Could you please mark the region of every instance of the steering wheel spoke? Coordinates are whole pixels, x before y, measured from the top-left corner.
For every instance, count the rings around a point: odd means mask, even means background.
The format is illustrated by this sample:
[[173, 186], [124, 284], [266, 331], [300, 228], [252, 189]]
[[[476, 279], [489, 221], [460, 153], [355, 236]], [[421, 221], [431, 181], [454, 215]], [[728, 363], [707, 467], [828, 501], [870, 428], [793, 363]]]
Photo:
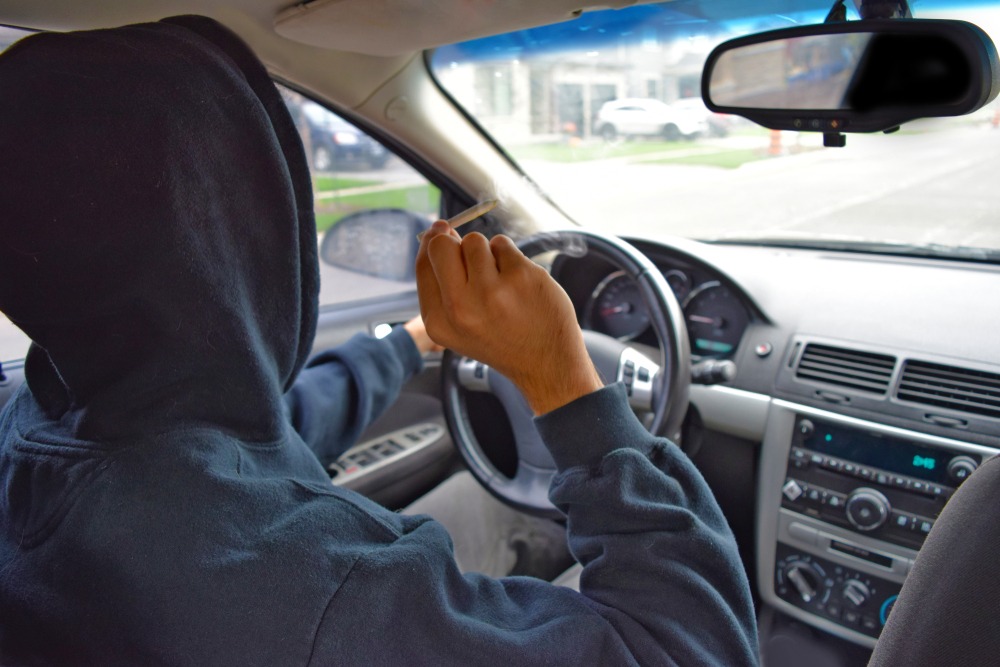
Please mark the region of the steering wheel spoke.
[[457, 371], [457, 379], [460, 386], [467, 391], [486, 392], [492, 391], [490, 385], [490, 366], [469, 357], [462, 357], [458, 360]]

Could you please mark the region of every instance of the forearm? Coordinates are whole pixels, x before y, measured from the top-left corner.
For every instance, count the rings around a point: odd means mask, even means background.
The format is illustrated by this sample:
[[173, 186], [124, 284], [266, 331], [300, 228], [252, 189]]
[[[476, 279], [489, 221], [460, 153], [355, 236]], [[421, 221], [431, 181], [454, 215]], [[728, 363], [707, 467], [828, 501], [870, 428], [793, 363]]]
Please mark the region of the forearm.
[[648, 646], [660, 646], [678, 663], [709, 662], [730, 665], [755, 663], [757, 644], [755, 618], [748, 584], [732, 533], [706, 484], [692, 463], [675, 445], [647, 433], [629, 409], [619, 385], [593, 393], [537, 420], [538, 426], [560, 469], [551, 491], [552, 501], [567, 515], [570, 548], [584, 567], [580, 590], [621, 633], [648, 635]]
[[453, 558], [453, 544], [441, 525], [427, 517], [393, 514], [379, 519], [380, 544], [367, 544], [319, 624], [313, 652], [314, 665], [344, 659], [352, 649], [360, 652], [368, 664], [396, 664], [403, 654], [418, 664], [459, 665], [515, 664], [520, 665], [714, 665], [732, 667], [757, 664], [757, 636], [749, 590], [731, 534], [703, 479], [677, 447], [648, 435], [630, 412], [620, 385], [595, 392], [537, 420], [562, 467], [551, 494], [555, 502], [568, 513], [570, 545], [584, 564], [580, 593], [530, 577], [491, 579], [475, 573], [461, 574]]
[[344, 344], [314, 357], [300, 375], [292, 389], [285, 396], [291, 424], [324, 464], [332, 461], [355, 442], [365, 427], [380, 415], [396, 398], [404, 383], [422, 367], [422, 359], [409, 334], [400, 327], [381, 341], [360, 334]]

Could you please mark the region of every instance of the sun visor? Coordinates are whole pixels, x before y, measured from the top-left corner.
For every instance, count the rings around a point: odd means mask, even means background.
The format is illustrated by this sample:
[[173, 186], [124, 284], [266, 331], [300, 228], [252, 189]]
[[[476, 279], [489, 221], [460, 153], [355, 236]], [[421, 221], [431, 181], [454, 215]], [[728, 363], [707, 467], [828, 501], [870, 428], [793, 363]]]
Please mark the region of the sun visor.
[[322, 48], [380, 56], [396, 56], [439, 46], [528, 28], [571, 20], [585, 11], [619, 8], [644, 3], [633, 0], [606, 0], [600, 3], [586, 4], [576, 0], [505, 0], [501, 2], [493, 0], [315, 0], [310, 2], [293, 6], [282, 12], [275, 19], [276, 32], [287, 39]]

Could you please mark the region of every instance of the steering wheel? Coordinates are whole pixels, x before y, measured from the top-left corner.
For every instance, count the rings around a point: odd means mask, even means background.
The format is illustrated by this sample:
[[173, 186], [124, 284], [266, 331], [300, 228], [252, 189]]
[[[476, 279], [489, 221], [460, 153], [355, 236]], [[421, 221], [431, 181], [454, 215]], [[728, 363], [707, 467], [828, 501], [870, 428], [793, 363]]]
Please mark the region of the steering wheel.
[[[631, 407], [646, 417], [644, 421], [650, 432], [677, 440], [687, 408], [690, 379], [690, 350], [682, 310], [660, 271], [636, 248], [619, 239], [581, 230], [537, 234], [517, 244], [529, 258], [554, 251], [577, 257], [591, 253], [613, 265], [635, 281], [647, 309], [660, 352], [658, 360], [654, 360], [634, 347], [604, 334], [592, 331], [583, 331], [586, 346], [598, 372], [607, 385], [619, 381], [625, 383]], [[505, 503], [530, 514], [556, 518], [562, 516], [548, 498], [548, 490], [557, 467], [534, 425], [532, 412], [522, 394], [510, 380], [476, 360], [448, 352], [442, 358], [442, 377], [445, 415], [455, 444], [474, 477], [491, 493]], [[490, 392], [498, 399], [510, 423], [517, 455], [517, 467], [513, 478], [501, 473], [489, 460], [473, 431], [466, 398], [469, 392]]]

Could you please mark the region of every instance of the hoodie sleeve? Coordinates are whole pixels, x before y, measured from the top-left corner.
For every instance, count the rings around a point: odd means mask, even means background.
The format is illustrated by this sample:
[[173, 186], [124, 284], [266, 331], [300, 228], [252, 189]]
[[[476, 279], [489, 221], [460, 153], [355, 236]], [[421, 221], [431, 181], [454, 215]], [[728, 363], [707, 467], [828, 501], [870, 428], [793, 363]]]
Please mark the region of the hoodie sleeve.
[[401, 327], [397, 327], [391, 334], [381, 340], [358, 334], [344, 344], [313, 357], [284, 397], [292, 426], [323, 463], [328, 464], [356, 442], [362, 431], [395, 401], [404, 383], [422, 368], [422, 359], [410, 335]]
[[567, 517], [570, 548], [584, 567], [579, 592], [527, 577], [496, 579], [458, 572], [444, 528], [426, 517], [413, 517], [396, 540], [362, 555], [332, 600], [320, 624], [311, 664], [329, 664], [362, 648], [368, 664], [396, 664], [405, 655], [407, 664], [620, 665], [757, 665], [757, 631], [749, 586], [732, 534], [707, 485], [689, 459], [672, 443], [649, 435], [629, 410], [622, 386], [613, 384], [538, 419], [537, 424], [559, 467], [549, 495]]

